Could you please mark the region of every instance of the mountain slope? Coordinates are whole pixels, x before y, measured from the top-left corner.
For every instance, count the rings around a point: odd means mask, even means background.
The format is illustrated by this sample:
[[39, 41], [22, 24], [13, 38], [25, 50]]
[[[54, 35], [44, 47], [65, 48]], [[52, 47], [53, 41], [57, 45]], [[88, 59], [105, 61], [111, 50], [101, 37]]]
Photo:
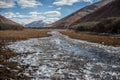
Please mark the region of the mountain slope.
[[66, 17], [62, 19], [57, 21], [54, 23], [48, 26], [51, 27], [68, 27], [72, 24], [80, 19], [88, 14], [93, 12], [99, 8], [100, 8], [105, 5], [114, 0], [102, 0], [102, 1], [95, 3], [91, 5], [85, 7], [77, 11]]
[[0, 15], [0, 30], [19, 30], [23, 29], [23, 26], [13, 21], [8, 19], [3, 16]]
[[41, 20], [37, 21], [35, 21], [25, 25], [26, 27], [37, 28], [43, 27], [47, 25], [47, 23], [46, 23]]
[[103, 19], [104, 19], [112, 17], [120, 17], [120, 0], [114, 0], [114, 1], [102, 7], [94, 12], [87, 15], [77, 21], [73, 24], [71, 25], [74, 25], [84, 22], [99, 21]]

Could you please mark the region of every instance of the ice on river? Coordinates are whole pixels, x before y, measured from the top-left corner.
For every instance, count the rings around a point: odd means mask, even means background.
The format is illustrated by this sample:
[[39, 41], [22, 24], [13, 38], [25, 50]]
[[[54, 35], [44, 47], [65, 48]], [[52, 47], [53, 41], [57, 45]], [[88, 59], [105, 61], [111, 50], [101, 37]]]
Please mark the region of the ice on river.
[[53, 79], [57, 80], [61, 79], [59, 80], [119, 80], [120, 78], [120, 47], [106, 46], [100, 44], [94, 43], [92, 43], [85, 41], [80, 40], [72, 39], [66, 36], [59, 33], [59, 31], [55, 30], [48, 33], [52, 34], [52, 36], [44, 38], [37, 38], [20, 41], [14, 42], [6, 46], [6, 48], [9, 48], [15, 52], [21, 54], [21, 55], [14, 58], [10, 59], [10, 61], [16, 61], [20, 63], [22, 65], [29, 65], [29, 66], [24, 72], [24, 74], [28, 75], [32, 80], [53, 80]]

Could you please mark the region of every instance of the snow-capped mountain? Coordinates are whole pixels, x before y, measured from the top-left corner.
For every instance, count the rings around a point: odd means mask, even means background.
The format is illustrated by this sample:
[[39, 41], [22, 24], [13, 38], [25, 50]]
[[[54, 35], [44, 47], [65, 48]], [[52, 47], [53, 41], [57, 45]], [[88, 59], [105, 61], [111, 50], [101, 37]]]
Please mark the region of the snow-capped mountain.
[[26, 27], [35, 28], [37, 28], [44, 27], [48, 24], [46, 23], [41, 20], [37, 21], [34, 21], [30, 23], [25, 25]]

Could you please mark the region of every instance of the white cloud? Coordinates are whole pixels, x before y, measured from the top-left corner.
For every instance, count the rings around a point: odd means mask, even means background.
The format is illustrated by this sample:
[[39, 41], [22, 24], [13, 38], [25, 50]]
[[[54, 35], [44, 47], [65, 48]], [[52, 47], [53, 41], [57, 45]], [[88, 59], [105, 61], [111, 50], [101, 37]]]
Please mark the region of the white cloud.
[[5, 16], [5, 17], [10, 19], [17, 16], [12, 12], [7, 12], [1, 15]]
[[19, 23], [24, 25], [25, 24], [31, 23], [31, 22], [40, 20], [44, 20], [46, 18], [43, 16], [39, 16], [41, 15], [34, 17], [33, 18], [30, 14], [30, 16], [25, 17], [27, 18], [24, 17], [20, 19], [21, 18], [13, 18], [14, 21], [19, 22]]
[[17, 2], [22, 8], [31, 7], [35, 7], [39, 5], [42, 5], [42, 3], [38, 2], [35, 0], [17, 0]]
[[41, 14], [41, 12], [37, 12], [36, 11], [32, 12], [29, 12], [29, 14], [33, 17], [35, 17]]
[[93, 0], [83, 0], [84, 2], [88, 2], [93, 3]]
[[43, 20], [45, 22], [49, 24], [54, 22], [60, 19], [61, 18], [47, 18]]
[[55, 10], [61, 10], [63, 8], [60, 7]]
[[[14, 13], [12, 12], [6, 12], [4, 13], [0, 13], [1, 14], [6, 17], [18, 23], [22, 24], [26, 24], [32, 22], [32, 21], [43, 20], [45, 19], [45, 17], [40, 15], [34, 16], [31, 14], [29, 14], [33, 12], [31, 12], [28, 14], [27, 15], [19, 13], [19, 12]], [[38, 13], [39, 13], [39, 12], [38, 11]]]
[[22, 19], [27, 18], [25, 19], [29, 18], [29, 15], [25, 15], [18, 13], [20, 14], [15, 14], [16, 16], [12, 18], [16, 18], [21, 19], [22, 22]]
[[58, 11], [48, 11], [44, 13], [45, 15], [50, 17], [61, 16], [61, 13]]
[[14, 7], [14, 4], [15, 6], [14, 0], [0, 0], [0, 8], [9, 8]]
[[21, 14], [18, 12], [15, 13], [11, 12], [6, 12], [1, 14], [7, 18], [11, 19], [16, 18], [21, 19], [25, 18], [29, 18], [30, 16], [29, 15], [25, 15]]
[[32, 21], [43, 20], [47, 17], [39, 15], [37, 16], [30, 16], [30, 18]]
[[17, 2], [19, 6], [20, 5], [22, 8], [31, 7], [35, 7], [39, 5], [42, 6], [42, 3], [37, 1], [38, 0], [0, 0], [0, 8], [10, 8], [15, 6]]
[[[23, 24], [21, 25], [27, 24], [34, 21], [42, 20], [47, 23], [49, 24], [54, 22], [60, 19], [61, 18], [55, 17], [46, 17], [41, 15], [41, 12], [30, 12], [27, 14], [22, 14], [18, 12], [15, 13], [11, 12], [7, 12], [3, 13], [0, 13], [1, 14], [9, 19], [10, 19], [18, 23]], [[33, 16], [33, 14], [39, 14], [37, 16]]]
[[52, 8], [54, 6], [49, 6], [47, 7]]
[[56, 0], [56, 1], [52, 3], [55, 5], [60, 6], [67, 5], [72, 6], [73, 4], [81, 1], [93, 3], [93, 0]]
[[57, 1], [53, 2], [53, 4], [58, 6], [69, 5], [70, 6], [74, 4], [75, 3], [79, 2], [81, 0], [55, 0]]
[[29, 14], [34, 15], [38, 15], [42, 13], [40, 12], [35, 11], [33, 12], [29, 12]]

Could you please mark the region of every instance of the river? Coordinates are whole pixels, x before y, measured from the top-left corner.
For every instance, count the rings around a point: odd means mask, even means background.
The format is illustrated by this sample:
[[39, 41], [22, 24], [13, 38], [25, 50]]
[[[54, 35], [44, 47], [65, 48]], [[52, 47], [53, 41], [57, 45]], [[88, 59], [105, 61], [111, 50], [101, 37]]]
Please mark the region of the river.
[[33, 80], [120, 80], [120, 47], [107, 46], [95, 43], [93, 43], [81, 40], [73, 39], [69, 38], [69, 37], [62, 34], [57, 30], [53, 30], [48, 33], [52, 35], [53, 36], [42, 38], [33, 38], [31, 39], [14, 42], [9, 43], [6, 47], [21, 55], [13, 58], [9, 59], [9, 61], [16, 61], [20, 63], [22, 65], [29, 65], [29, 66], [24, 72], [24, 74], [28, 76]]

